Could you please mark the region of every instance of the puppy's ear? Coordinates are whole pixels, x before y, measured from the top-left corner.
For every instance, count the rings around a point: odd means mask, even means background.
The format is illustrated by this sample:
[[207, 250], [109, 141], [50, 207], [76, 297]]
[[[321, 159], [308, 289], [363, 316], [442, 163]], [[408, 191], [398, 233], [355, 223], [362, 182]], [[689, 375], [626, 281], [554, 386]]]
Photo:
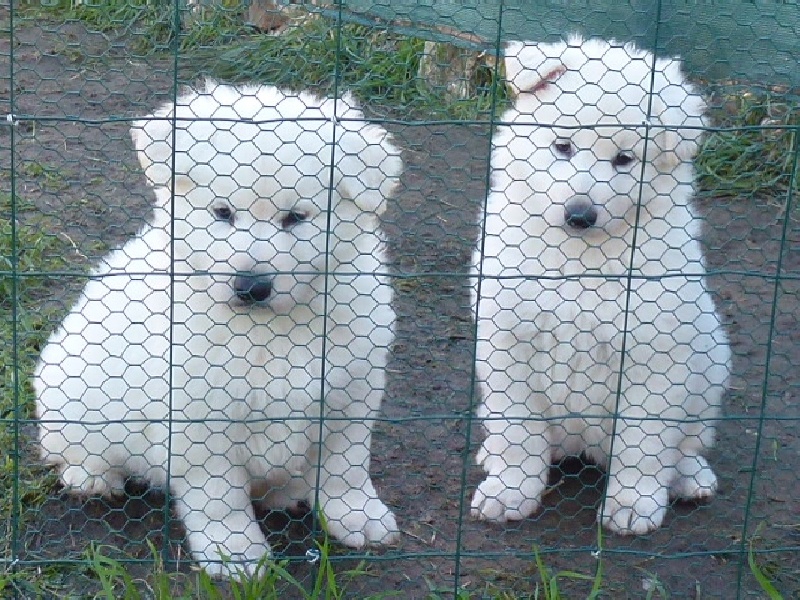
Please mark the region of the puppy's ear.
[[667, 128], [655, 137], [661, 150], [665, 152], [664, 157], [673, 166], [679, 162], [693, 159], [697, 152], [706, 124], [705, 112], [706, 104], [703, 98], [694, 85], [686, 81], [679, 61], [674, 59], [656, 60], [656, 76], [654, 80], [654, 89], [657, 101], [653, 103], [654, 117]]
[[532, 42], [514, 41], [506, 44], [504, 62], [506, 79], [515, 97], [525, 94], [532, 94], [540, 97], [551, 92], [557, 91], [556, 81], [568, 70], [564, 60], [564, 53], [568, 47], [566, 43], [542, 44]]
[[165, 104], [151, 116], [134, 122], [131, 128], [131, 135], [139, 162], [150, 184], [156, 187], [163, 187], [172, 188], [174, 180], [175, 193], [184, 193], [193, 187], [192, 182], [187, 173], [174, 163], [173, 149], [185, 132], [181, 132], [181, 123], [174, 121], [174, 110], [172, 104]]
[[345, 109], [339, 115], [348, 119], [339, 122], [339, 128], [336, 166], [341, 178], [339, 182], [340, 190], [345, 197], [351, 198], [361, 210], [380, 215], [385, 211], [388, 199], [394, 193], [403, 170], [401, 151], [395, 146], [389, 133], [378, 125], [349, 121], [350, 118], [363, 118], [363, 114], [357, 109], [351, 96], [347, 95], [341, 100]]

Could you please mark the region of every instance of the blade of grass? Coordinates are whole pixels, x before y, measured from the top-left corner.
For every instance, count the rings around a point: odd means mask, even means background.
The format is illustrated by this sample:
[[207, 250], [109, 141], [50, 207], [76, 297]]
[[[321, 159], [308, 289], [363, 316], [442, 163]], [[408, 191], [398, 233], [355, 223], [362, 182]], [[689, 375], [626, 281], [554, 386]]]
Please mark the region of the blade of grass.
[[752, 542], [751, 540], [748, 555], [748, 564], [753, 575], [763, 590], [771, 600], [783, 600], [783, 596], [777, 589], [769, 578], [764, 572], [758, 564], [756, 560], [756, 553]]
[[[136, 588], [132, 578], [125, 567], [117, 560], [102, 553], [102, 547], [92, 543], [87, 553], [90, 566], [100, 581], [105, 597], [109, 600], [118, 600], [122, 598], [126, 600], [141, 600], [141, 596]], [[120, 582], [124, 593], [120, 596], [115, 586], [116, 582]]]

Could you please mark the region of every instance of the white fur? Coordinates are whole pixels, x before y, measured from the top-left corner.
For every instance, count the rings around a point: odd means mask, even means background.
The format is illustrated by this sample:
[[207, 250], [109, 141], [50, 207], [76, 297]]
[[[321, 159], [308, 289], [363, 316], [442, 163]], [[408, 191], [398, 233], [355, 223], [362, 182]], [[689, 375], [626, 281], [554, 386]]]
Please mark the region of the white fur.
[[[703, 123], [704, 102], [683, 76], [677, 60], [662, 60], [636, 48], [597, 40], [572, 39], [568, 43], [542, 44], [515, 42], [506, 47], [506, 73], [516, 97], [493, 139], [493, 179], [483, 221], [484, 245], [475, 251], [473, 300], [478, 330], [477, 369], [484, 397], [478, 413], [487, 435], [477, 458], [488, 474], [471, 501], [473, 516], [494, 521], [526, 518], [539, 508], [550, 464], [564, 456], [583, 453], [609, 470], [606, 497], [598, 517], [608, 529], [621, 534], [641, 534], [661, 526], [670, 497], [705, 498], [715, 493], [717, 478], [701, 454], [714, 443], [714, 426], [729, 376], [730, 350], [710, 295], [706, 292], [704, 262], [699, 241], [700, 226], [692, 206], [694, 172], [692, 163]], [[566, 223], [566, 210], [577, 201], [592, 204], [597, 221], [585, 230]], [[566, 157], [553, 145], [557, 142], [571, 149]], [[629, 165], [616, 164], [621, 155], [633, 159]]]
[[[121, 493], [126, 476], [142, 478], [157, 486], [169, 485], [194, 558], [212, 575], [227, 575], [219, 555], [231, 556], [248, 573], [271, 550], [254, 516], [251, 497], [264, 495], [268, 503], [279, 506], [318, 501], [330, 534], [349, 546], [394, 542], [399, 534], [394, 515], [378, 498], [369, 475], [371, 430], [384, 391], [384, 369], [393, 335], [392, 293], [385, 274], [385, 251], [378, 220], [403, 168], [399, 153], [382, 127], [367, 124], [349, 96], [336, 100], [286, 94], [273, 87], [231, 87], [209, 83], [203, 91], [190, 92], [133, 126], [132, 135], [143, 169], [156, 190], [155, 216], [137, 237], [106, 257], [84, 289], [82, 296], [43, 351], [34, 377], [43, 459], [58, 466], [65, 487], [87, 494]], [[266, 300], [246, 303], [235, 295], [236, 275], [272, 276], [273, 292]], [[288, 211], [303, 212], [307, 220], [286, 226]], [[213, 211], [224, 205], [235, 213], [231, 224]]]

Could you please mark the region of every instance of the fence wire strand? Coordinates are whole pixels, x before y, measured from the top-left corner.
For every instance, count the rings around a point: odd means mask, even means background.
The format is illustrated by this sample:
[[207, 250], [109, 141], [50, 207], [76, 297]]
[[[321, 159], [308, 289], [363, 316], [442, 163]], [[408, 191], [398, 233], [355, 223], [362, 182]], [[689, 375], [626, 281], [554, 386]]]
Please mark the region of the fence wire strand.
[[800, 158], [800, 5], [795, 1], [711, 3], [657, 2], [487, 2], [343, 0], [24, 0], [0, 4], [6, 121], [0, 128], [0, 440], [0, 597], [373, 598], [387, 593], [410, 598], [647, 597], [796, 597], [800, 592], [800, 531], [794, 458], [800, 453], [797, 364], [800, 359], [800, 218], [795, 204]]

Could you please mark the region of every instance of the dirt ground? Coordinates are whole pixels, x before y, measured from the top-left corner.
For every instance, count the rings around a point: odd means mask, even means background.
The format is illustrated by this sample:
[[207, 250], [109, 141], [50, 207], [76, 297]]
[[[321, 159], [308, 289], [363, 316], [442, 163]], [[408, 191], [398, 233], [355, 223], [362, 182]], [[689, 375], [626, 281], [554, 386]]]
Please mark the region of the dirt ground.
[[[532, 552], [536, 546], [553, 572], [565, 568], [592, 575], [598, 563], [595, 514], [604, 480], [599, 470], [574, 459], [553, 469], [553, 488], [536, 517], [502, 527], [468, 519], [469, 496], [482, 475], [473, 463], [481, 432], [469, 422], [475, 400], [471, 385], [472, 327], [469, 318], [466, 267], [485, 190], [490, 133], [487, 126], [388, 124], [403, 152], [407, 167], [401, 191], [385, 220], [394, 264], [398, 323], [383, 420], [373, 440], [373, 476], [382, 498], [395, 510], [404, 534], [396, 547], [367, 554], [368, 574], [351, 581], [348, 598], [395, 590], [404, 598], [425, 598], [433, 590], [452, 598], [457, 585], [479, 593], [502, 589], [532, 595], [537, 578]], [[733, 387], [726, 401], [726, 419], [718, 429], [718, 449], [709, 457], [720, 478], [720, 495], [708, 505], [679, 504], [672, 509], [662, 530], [634, 539], [604, 535], [601, 554], [606, 598], [645, 597], [648, 589], [668, 591], [671, 598], [764, 597], [746, 564], [748, 544], [771, 552], [758, 559], [788, 597], [800, 598], [800, 483], [793, 465], [800, 461], [800, 309], [796, 300], [800, 282], [800, 223], [789, 218], [783, 248], [780, 243], [785, 222], [784, 200], [702, 199], [712, 286], [735, 351]], [[147, 214], [151, 197], [136, 162], [124, 119], [145, 114], [173, 94], [170, 62], [132, 58], [114, 36], [89, 34], [78, 24], [16, 23], [13, 50], [6, 36], [0, 42], [0, 96], [16, 115], [36, 117], [13, 126], [16, 192], [52, 218], [54, 234], [75, 244], [68, 257], [78, 273], [108, 248], [135, 232]], [[131, 486], [129, 498], [117, 501], [70, 499], [55, 490], [44, 506], [30, 512], [18, 542], [24, 561], [80, 559], [91, 542], [106, 544], [143, 559], [151, 555], [147, 542], [169, 549], [169, 567], [189, 571], [179, 525], [167, 518], [163, 494]], [[274, 546], [299, 559], [313, 544], [311, 519], [272, 513], [264, 520]], [[81, 568], [63, 574], [63, 590], [53, 596], [89, 593], [94, 583]], [[11, 126], [0, 128], [4, 192], [10, 187]], [[567, 597], [585, 597], [590, 583], [561, 581]], [[316, 568], [301, 559], [290, 567], [295, 576], [310, 580]], [[342, 568], [356, 566], [362, 556], [336, 546]], [[65, 279], [65, 310], [83, 281]], [[24, 166], [34, 162], [44, 166], [49, 178]], [[787, 276], [777, 287], [775, 274]]]

